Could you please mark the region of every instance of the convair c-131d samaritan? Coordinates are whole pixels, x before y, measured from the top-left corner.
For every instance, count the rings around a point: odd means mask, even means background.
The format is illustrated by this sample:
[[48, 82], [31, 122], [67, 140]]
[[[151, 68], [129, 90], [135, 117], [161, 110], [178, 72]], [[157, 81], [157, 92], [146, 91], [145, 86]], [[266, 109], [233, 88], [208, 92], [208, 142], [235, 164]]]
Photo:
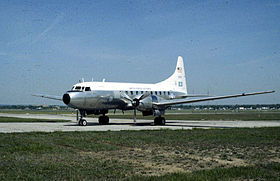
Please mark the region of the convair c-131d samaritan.
[[[186, 79], [185, 74], [183, 58], [179, 55], [177, 62], [176, 68], [173, 74], [165, 80], [158, 83], [152, 84], [129, 83], [107, 82], [104, 81], [100, 82], [83, 82], [73, 85], [72, 89], [66, 92], [62, 97], [58, 96], [42, 95], [33, 95], [35, 96], [57, 100], [63, 101], [68, 106], [78, 110], [80, 114], [77, 113], [77, 120], [79, 125], [86, 126], [87, 122], [84, 117], [91, 114], [100, 115], [99, 120], [99, 124], [104, 125], [109, 124], [109, 117], [106, 115], [110, 109], [114, 110], [118, 109], [123, 111], [128, 110], [134, 110], [134, 123], [136, 123], [136, 110], [141, 111], [143, 116], [151, 115], [155, 116], [154, 125], [165, 125], [165, 119], [163, 116], [167, 108], [173, 105], [191, 103], [214, 100], [246, 96], [270, 93], [276, 92], [274, 91], [267, 91], [221, 96], [213, 96], [211, 97], [203, 95], [195, 95], [187, 93]], [[193, 98], [195, 97], [201, 97], [199, 98]]]

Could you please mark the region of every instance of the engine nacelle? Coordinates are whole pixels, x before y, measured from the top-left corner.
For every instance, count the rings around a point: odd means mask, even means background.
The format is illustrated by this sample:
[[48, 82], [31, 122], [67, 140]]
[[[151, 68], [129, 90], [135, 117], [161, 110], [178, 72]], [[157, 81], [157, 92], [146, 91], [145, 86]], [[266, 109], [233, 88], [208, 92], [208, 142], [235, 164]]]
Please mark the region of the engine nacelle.
[[143, 116], [150, 116], [148, 115], [159, 116], [164, 115], [165, 112], [164, 109], [160, 110], [154, 107], [153, 106], [153, 102], [158, 102], [158, 97], [153, 95], [149, 96], [142, 100], [140, 100], [139, 105], [137, 108], [137, 110], [141, 111]]
[[150, 96], [147, 97], [141, 100], [140, 101], [138, 106], [137, 109], [138, 110], [143, 112], [144, 111], [151, 111], [153, 109], [152, 105], [153, 107], [152, 101], [152, 97]]

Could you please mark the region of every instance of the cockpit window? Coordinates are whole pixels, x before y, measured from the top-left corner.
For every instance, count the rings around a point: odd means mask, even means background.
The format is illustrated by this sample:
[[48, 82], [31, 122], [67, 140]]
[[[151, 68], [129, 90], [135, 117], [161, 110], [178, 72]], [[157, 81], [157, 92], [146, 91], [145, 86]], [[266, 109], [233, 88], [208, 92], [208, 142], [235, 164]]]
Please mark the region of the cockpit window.
[[76, 85], [75, 90], [80, 90], [81, 88], [81, 86], [77, 86]]
[[85, 87], [77, 86], [73, 86], [71, 90], [67, 92], [79, 92], [84, 91]]
[[85, 90], [86, 91], [91, 91], [90, 87], [86, 87]]

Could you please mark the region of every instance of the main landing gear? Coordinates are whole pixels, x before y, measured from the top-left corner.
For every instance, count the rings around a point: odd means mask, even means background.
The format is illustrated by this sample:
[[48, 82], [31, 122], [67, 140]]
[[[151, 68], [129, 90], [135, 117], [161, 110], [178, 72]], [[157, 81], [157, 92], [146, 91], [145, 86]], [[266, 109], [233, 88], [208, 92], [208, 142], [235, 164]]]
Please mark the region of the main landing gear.
[[[82, 110], [77, 110], [77, 117], [78, 125], [83, 126], [87, 126], [87, 121], [82, 117], [85, 117], [86, 112]], [[108, 125], [109, 123], [109, 117], [104, 114], [98, 118], [99, 124], [102, 125]], [[154, 118], [154, 125], [165, 125], [166, 121], [164, 117], [159, 116]]]
[[166, 121], [164, 117], [158, 116], [160, 117], [155, 117], [154, 121], [154, 125], [165, 125]]
[[108, 125], [109, 123], [109, 118], [107, 115], [106, 117], [104, 113], [102, 117], [101, 115], [98, 120], [100, 125]]

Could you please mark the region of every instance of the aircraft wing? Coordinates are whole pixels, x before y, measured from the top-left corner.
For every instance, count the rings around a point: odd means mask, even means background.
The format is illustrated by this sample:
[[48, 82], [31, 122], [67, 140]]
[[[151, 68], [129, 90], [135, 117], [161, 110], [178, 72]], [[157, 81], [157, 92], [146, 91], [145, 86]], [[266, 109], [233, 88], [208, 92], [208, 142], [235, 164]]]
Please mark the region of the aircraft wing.
[[160, 102], [157, 102], [153, 103], [153, 105], [161, 107], [162, 106], [169, 106], [179, 104], [183, 104], [199, 102], [214, 100], [223, 99], [239, 97], [246, 96], [257, 95], [262, 94], [273, 93], [276, 91], [265, 91], [261, 92], [246, 93], [231, 95], [221, 96], [217, 96], [204, 98], [196, 99], [190, 99], [172, 100], [168, 100]]
[[35, 94], [31, 96], [46, 98], [56, 100], [62, 101], [62, 96], [57, 96], [49, 95]]
[[180, 96], [183, 98], [194, 97], [212, 97], [212, 96], [204, 94], [188, 94]]

